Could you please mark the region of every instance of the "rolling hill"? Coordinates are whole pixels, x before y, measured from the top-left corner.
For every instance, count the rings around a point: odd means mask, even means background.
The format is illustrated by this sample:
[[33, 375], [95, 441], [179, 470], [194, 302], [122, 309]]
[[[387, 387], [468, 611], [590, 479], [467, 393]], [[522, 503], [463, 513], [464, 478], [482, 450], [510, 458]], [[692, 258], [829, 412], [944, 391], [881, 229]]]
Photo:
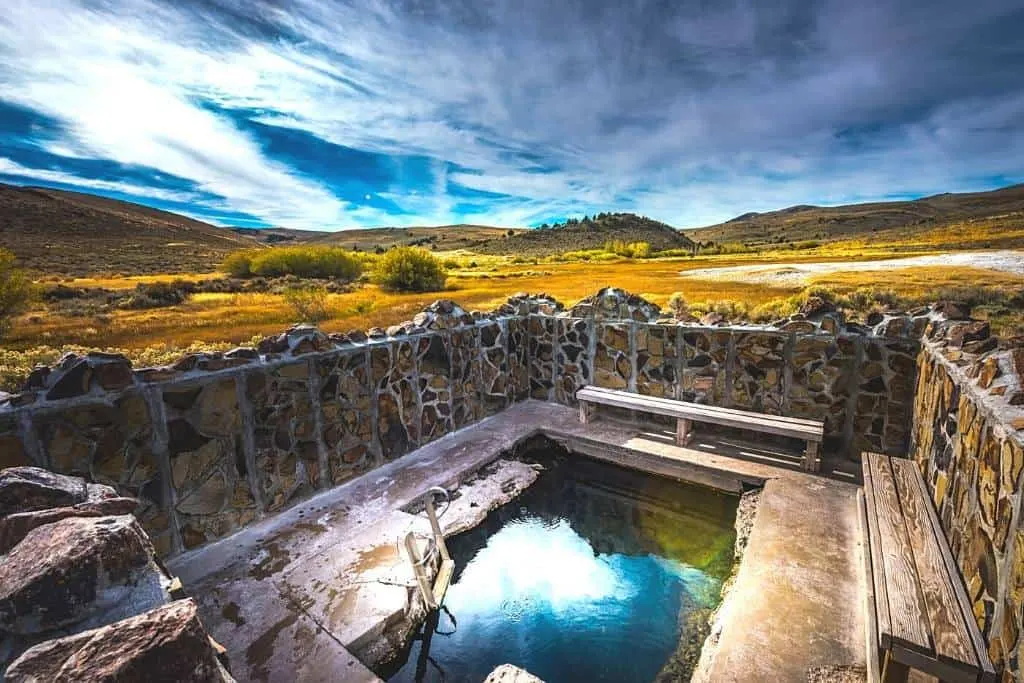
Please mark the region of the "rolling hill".
[[764, 213], [747, 213], [720, 224], [701, 228], [686, 230], [685, 234], [696, 241], [721, 243], [739, 242], [756, 247], [772, 244], [810, 240], [826, 241], [864, 237], [879, 233], [896, 231], [908, 238], [925, 233], [935, 228], [956, 222], [989, 219], [1012, 223], [1016, 221], [1024, 232], [1024, 183], [988, 192], [968, 193], [946, 193], [909, 201], [880, 202], [827, 207], [801, 205]]
[[134, 274], [180, 272], [208, 272], [214, 270], [227, 253], [241, 248], [255, 246], [253, 240], [212, 225], [176, 214], [122, 201], [81, 193], [44, 188], [22, 187], [0, 184], [0, 246], [14, 252], [22, 265], [36, 271], [79, 276], [100, 273]]
[[493, 239], [473, 247], [472, 251], [486, 254], [536, 256], [543, 256], [571, 251], [601, 248], [607, 241], [648, 242], [654, 251], [675, 248], [688, 249], [694, 246], [690, 238], [668, 225], [648, 218], [626, 213], [613, 214], [600, 214], [592, 219], [576, 220], [546, 228], [539, 228], [499, 239]]
[[392, 227], [346, 230], [329, 233], [322, 233], [312, 241], [316, 243], [337, 245], [352, 249], [357, 248], [362, 251], [373, 251], [379, 249], [386, 249], [392, 246], [420, 246], [427, 249], [442, 251], [449, 251], [462, 249], [477, 251], [479, 246], [493, 241], [498, 242], [504, 241], [512, 236], [532, 232], [526, 229], [505, 228], [464, 224], [431, 227], [396, 228]]

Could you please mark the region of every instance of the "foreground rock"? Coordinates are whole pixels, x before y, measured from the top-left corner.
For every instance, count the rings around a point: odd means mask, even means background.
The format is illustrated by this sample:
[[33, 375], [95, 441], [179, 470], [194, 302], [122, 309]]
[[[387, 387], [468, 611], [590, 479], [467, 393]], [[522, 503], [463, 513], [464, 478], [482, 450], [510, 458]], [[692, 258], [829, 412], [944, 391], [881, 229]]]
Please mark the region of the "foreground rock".
[[88, 502], [94, 502], [117, 497], [117, 493], [112, 487], [98, 484], [89, 484], [80, 478], [61, 475], [35, 467], [13, 467], [0, 471], [0, 517], [16, 513], [71, 506]]
[[167, 602], [169, 580], [154, 562], [151, 542], [132, 515], [100, 517], [70, 517], [32, 529], [10, 552], [0, 558], [0, 631], [21, 635], [32, 635], [66, 627], [89, 628], [137, 614]]
[[195, 602], [190, 599], [174, 602], [146, 613], [114, 623], [104, 627], [45, 642], [28, 649], [7, 670], [5, 680], [11, 683], [26, 683], [40, 681], [123, 683], [153, 680], [189, 683], [221, 683], [235, 681], [218, 661], [216, 653], [197, 614]]
[[134, 498], [118, 497], [82, 503], [69, 507], [63, 507], [15, 513], [0, 518], [0, 555], [5, 554], [17, 545], [29, 532], [38, 527], [72, 517], [98, 517], [129, 514], [135, 510], [137, 502]]

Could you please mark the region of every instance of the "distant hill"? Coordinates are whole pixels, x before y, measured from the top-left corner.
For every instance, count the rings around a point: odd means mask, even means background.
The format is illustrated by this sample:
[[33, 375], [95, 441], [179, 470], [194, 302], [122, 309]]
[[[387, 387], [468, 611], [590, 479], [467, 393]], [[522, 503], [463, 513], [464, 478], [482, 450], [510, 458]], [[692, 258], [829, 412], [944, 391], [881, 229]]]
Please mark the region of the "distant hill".
[[466, 224], [446, 225], [447, 226], [398, 228], [390, 227], [346, 230], [321, 234], [312, 240], [317, 243], [331, 244], [364, 251], [373, 251], [379, 248], [386, 249], [392, 246], [419, 246], [430, 250], [447, 251], [464, 249], [476, 251], [478, 245], [492, 241], [502, 241], [514, 235], [530, 232], [521, 228], [504, 228]]
[[571, 251], [601, 248], [607, 241], [648, 242], [655, 251], [673, 248], [692, 248], [693, 241], [669, 225], [644, 217], [626, 213], [613, 214], [601, 214], [591, 219], [577, 220], [521, 232], [516, 235], [483, 243], [471, 249], [479, 253], [505, 255], [543, 256]]
[[22, 265], [37, 271], [78, 276], [100, 273], [136, 274], [178, 272], [206, 272], [214, 270], [226, 254], [237, 249], [256, 245], [252, 240], [215, 226], [179, 215], [127, 202], [81, 193], [34, 187], [22, 187], [0, 184], [0, 246], [15, 253]]
[[828, 207], [801, 205], [764, 213], [747, 213], [717, 225], [683, 231], [692, 239], [703, 242], [712, 241], [717, 243], [740, 242], [753, 246], [810, 240], [828, 241], [869, 236], [874, 233], [897, 229], [907, 236], [954, 222], [984, 218], [1018, 219], [1024, 230], [1024, 183], [993, 191], [974, 193], [945, 193], [911, 201], [880, 202]]
[[292, 229], [288, 228], [259, 228], [229, 227], [230, 231], [240, 236], [245, 237], [266, 245], [281, 245], [307, 243], [323, 237], [329, 233], [321, 231]]

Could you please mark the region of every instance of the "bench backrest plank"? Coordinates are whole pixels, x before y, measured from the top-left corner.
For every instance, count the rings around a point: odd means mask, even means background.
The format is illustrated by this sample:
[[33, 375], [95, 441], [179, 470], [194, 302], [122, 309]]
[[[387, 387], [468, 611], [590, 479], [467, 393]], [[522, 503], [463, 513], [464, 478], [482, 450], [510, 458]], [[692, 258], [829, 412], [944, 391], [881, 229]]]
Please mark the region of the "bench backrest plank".
[[731, 415], [738, 417], [749, 417], [752, 413], [763, 417], [794, 425], [800, 425], [816, 429], [822, 427], [822, 422], [818, 420], [800, 418], [764, 413], [754, 413], [750, 411], [685, 401], [663, 397], [635, 394], [618, 390], [588, 385], [579, 391], [584, 392], [598, 392], [606, 394], [626, 394], [638, 396], [644, 400], [650, 400], [680, 404], [690, 407], [694, 407], [712, 411], [716, 414]]
[[890, 613], [889, 633], [881, 632], [881, 639], [884, 647], [891, 648], [893, 644], [916, 650], [930, 650], [929, 626], [922, 596], [919, 591], [917, 573], [912, 549], [905, 524], [894, 477], [887, 457], [869, 457], [866, 462], [869, 466], [877, 510], [878, 529], [883, 560], [882, 567]]
[[[963, 621], [945, 564], [940, 554], [940, 546], [936, 539], [925, 507], [929, 504], [927, 499], [921, 497], [915, 481], [915, 465], [909, 461], [885, 458], [892, 467], [897, 491], [902, 507], [922, 596], [928, 619], [935, 655], [954, 664], [961, 662], [977, 662], [973, 645], [963, 625]], [[952, 579], [960, 581], [958, 575]]]
[[742, 411], [724, 410], [715, 407], [612, 390], [594, 390], [588, 386], [576, 392], [579, 400], [685, 419], [708, 422], [732, 427], [753, 429], [762, 432], [820, 442], [823, 436], [823, 423], [812, 423], [807, 424], [795, 423], [786, 418]]

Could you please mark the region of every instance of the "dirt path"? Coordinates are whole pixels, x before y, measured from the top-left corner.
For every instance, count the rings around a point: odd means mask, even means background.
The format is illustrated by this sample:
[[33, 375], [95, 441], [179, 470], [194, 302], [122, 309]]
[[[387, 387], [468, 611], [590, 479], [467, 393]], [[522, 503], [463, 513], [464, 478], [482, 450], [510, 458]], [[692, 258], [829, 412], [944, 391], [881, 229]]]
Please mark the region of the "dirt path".
[[996, 270], [1024, 276], [1024, 251], [1000, 250], [998, 251], [960, 252], [884, 260], [799, 263], [785, 263], [761, 264], [689, 270], [680, 273], [681, 277], [765, 284], [779, 286], [796, 286], [808, 284], [812, 276], [827, 273], [857, 271], [882, 271], [921, 266], [947, 266], [972, 267]]

